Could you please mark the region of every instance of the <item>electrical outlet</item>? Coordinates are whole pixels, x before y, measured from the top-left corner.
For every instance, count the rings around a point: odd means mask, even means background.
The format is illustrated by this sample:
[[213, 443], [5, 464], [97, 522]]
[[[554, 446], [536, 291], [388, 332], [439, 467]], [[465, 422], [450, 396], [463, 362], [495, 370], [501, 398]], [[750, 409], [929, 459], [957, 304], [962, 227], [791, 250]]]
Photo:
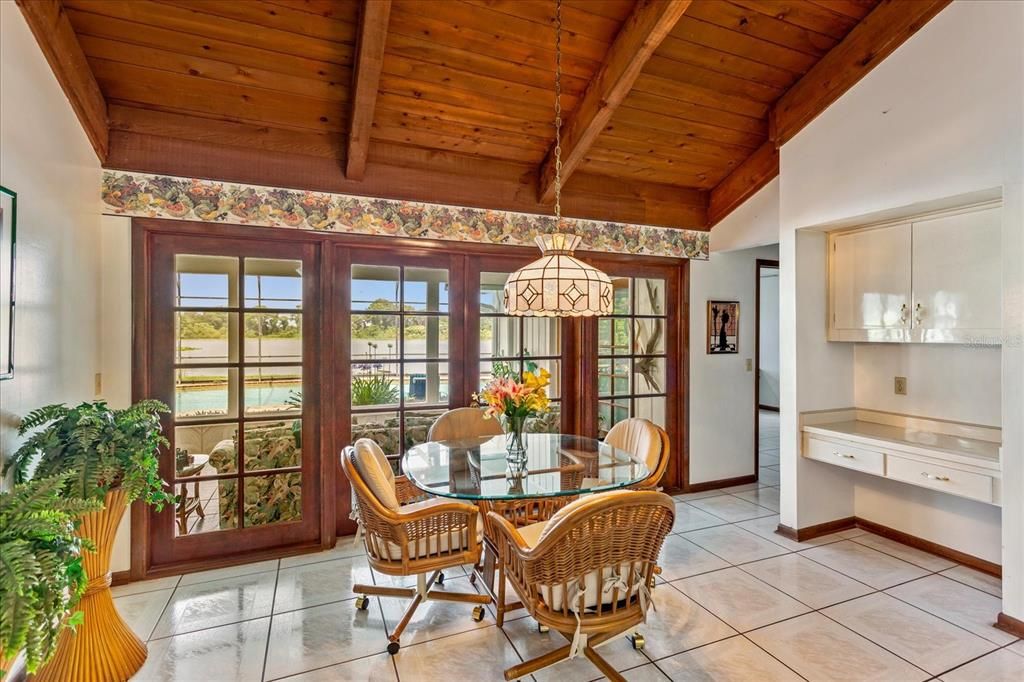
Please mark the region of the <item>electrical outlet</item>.
[[102, 394], [102, 377], [101, 373], [95, 373], [94, 378], [94, 395], [98, 397]]
[[749, 372], [753, 371], [753, 361], [751, 358], [747, 358], [745, 363], [746, 367], [746, 371]]
[[894, 391], [896, 395], [907, 395], [907, 377], [896, 376], [894, 382]]

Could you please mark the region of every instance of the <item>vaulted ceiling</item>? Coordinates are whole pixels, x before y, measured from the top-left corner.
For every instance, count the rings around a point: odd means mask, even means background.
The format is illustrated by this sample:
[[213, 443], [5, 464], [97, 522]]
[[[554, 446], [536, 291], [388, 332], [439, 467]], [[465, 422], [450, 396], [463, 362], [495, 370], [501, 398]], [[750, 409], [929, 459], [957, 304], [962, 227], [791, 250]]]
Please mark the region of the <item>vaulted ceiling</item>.
[[[552, 212], [554, 0], [18, 0], [28, 21], [106, 167], [320, 190], [538, 212]], [[563, 0], [564, 211], [573, 216], [694, 228], [710, 227], [778, 173], [778, 148], [946, 5], [943, 0]]]

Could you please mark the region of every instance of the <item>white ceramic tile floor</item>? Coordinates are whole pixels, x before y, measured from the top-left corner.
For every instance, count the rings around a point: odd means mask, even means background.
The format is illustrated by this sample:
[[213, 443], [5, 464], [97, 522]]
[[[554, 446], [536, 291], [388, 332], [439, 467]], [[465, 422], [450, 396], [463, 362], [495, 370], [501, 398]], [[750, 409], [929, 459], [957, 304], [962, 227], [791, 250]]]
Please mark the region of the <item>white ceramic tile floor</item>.
[[[635, 651], [624, 637], [608, 642], [600, 651], [628, 680], [877, 680], [885, 682], [938, 679], [950, 682], [1024, 680], [1024, 643], [991, 626], [1000, 608], [1000, 580], [855, 529], [798, 544], [777, 534], [778, 513], [740, 496], [758, 489], [742, 486], [732, 494], [722, 490], [676, 497], [683, 519], [667, 539], [660, 560], [663, 571], [647, 623], [637, 628], [647, 640], [644, 651]], [[406, 606], [404, 600], [371, 598], [369, 611], [355, 611], [353, 581], [392, 582], [368, 569], [363, 550], [344, 537], [332, 551], [115, 587], [115, 601], [132, 627], [149, 642], [150, 658], [134, 679], [159, 681], [358, 680], [415, 682], [500, 681], [505, 668], [562, 644], [557, 633], [538, 634], [533, 620], [520, 612], [510, 613], [502, 630], [495, 627], [492, 612], [479, 624], [470, 620], [471, 605], [428, 601], [410, 623], [397, 656], [386, 655], [385, 623], [392, 626]], [[538, 682], [588, 682], [601, 676], [588, 661], [577, 660], [550, 667], [532, 677]], [[449, 589], [469, 590], [465, 570], [447, 571]]]

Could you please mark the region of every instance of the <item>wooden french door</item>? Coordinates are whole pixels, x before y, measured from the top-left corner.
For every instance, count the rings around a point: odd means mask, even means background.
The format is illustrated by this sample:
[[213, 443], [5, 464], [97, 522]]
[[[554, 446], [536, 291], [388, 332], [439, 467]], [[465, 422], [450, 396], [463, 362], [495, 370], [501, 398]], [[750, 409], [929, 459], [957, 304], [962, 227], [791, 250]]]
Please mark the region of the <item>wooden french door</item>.
[[149, 232], [145, 241], [146, 262], [144, 315], [145, 362], [142, 395], [163, 400], [172, 410], [163, 423], [170, 446], [161, 453], [160, 473], [183, 501], [148, 515], [147, 573], [283, 547], [318, 544], [320, 537], [320, 393], [319, 367], [321, 314], [319, 249], [316, 243]]

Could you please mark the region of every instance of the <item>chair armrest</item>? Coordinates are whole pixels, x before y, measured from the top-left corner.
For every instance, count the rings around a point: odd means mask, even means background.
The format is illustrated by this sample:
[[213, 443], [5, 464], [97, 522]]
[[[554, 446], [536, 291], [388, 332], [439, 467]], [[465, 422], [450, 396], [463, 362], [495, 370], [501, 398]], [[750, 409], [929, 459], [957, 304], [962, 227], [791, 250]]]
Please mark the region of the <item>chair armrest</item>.
[[488, 520], [497, 531], [498, 537], [494, 538], [495, 542], [498, 546], [500, 552], [505, 549], [521, 558], [527, 558], [532, 550], [513, 524], [503, 516], [493, 511], [488, 513]]
[[417, 487], [404, 475], [400, 475], [395, 478], [396, 495], [400, 504], [406, 504], [425, 500], [429, 499], [429, 495]]
[[468, 531], [469, 542], [473, 546], [477, 545], [478, 509], [475, 505], [462, 502], [437, 498], [430, 498], [418, 504], [411, 505], [389, 514], [395, 523], [403, 528], [409, 540], [414, 540], [434, 534], [447, 532], [454, 527], [458, 528], [465, 527]]

